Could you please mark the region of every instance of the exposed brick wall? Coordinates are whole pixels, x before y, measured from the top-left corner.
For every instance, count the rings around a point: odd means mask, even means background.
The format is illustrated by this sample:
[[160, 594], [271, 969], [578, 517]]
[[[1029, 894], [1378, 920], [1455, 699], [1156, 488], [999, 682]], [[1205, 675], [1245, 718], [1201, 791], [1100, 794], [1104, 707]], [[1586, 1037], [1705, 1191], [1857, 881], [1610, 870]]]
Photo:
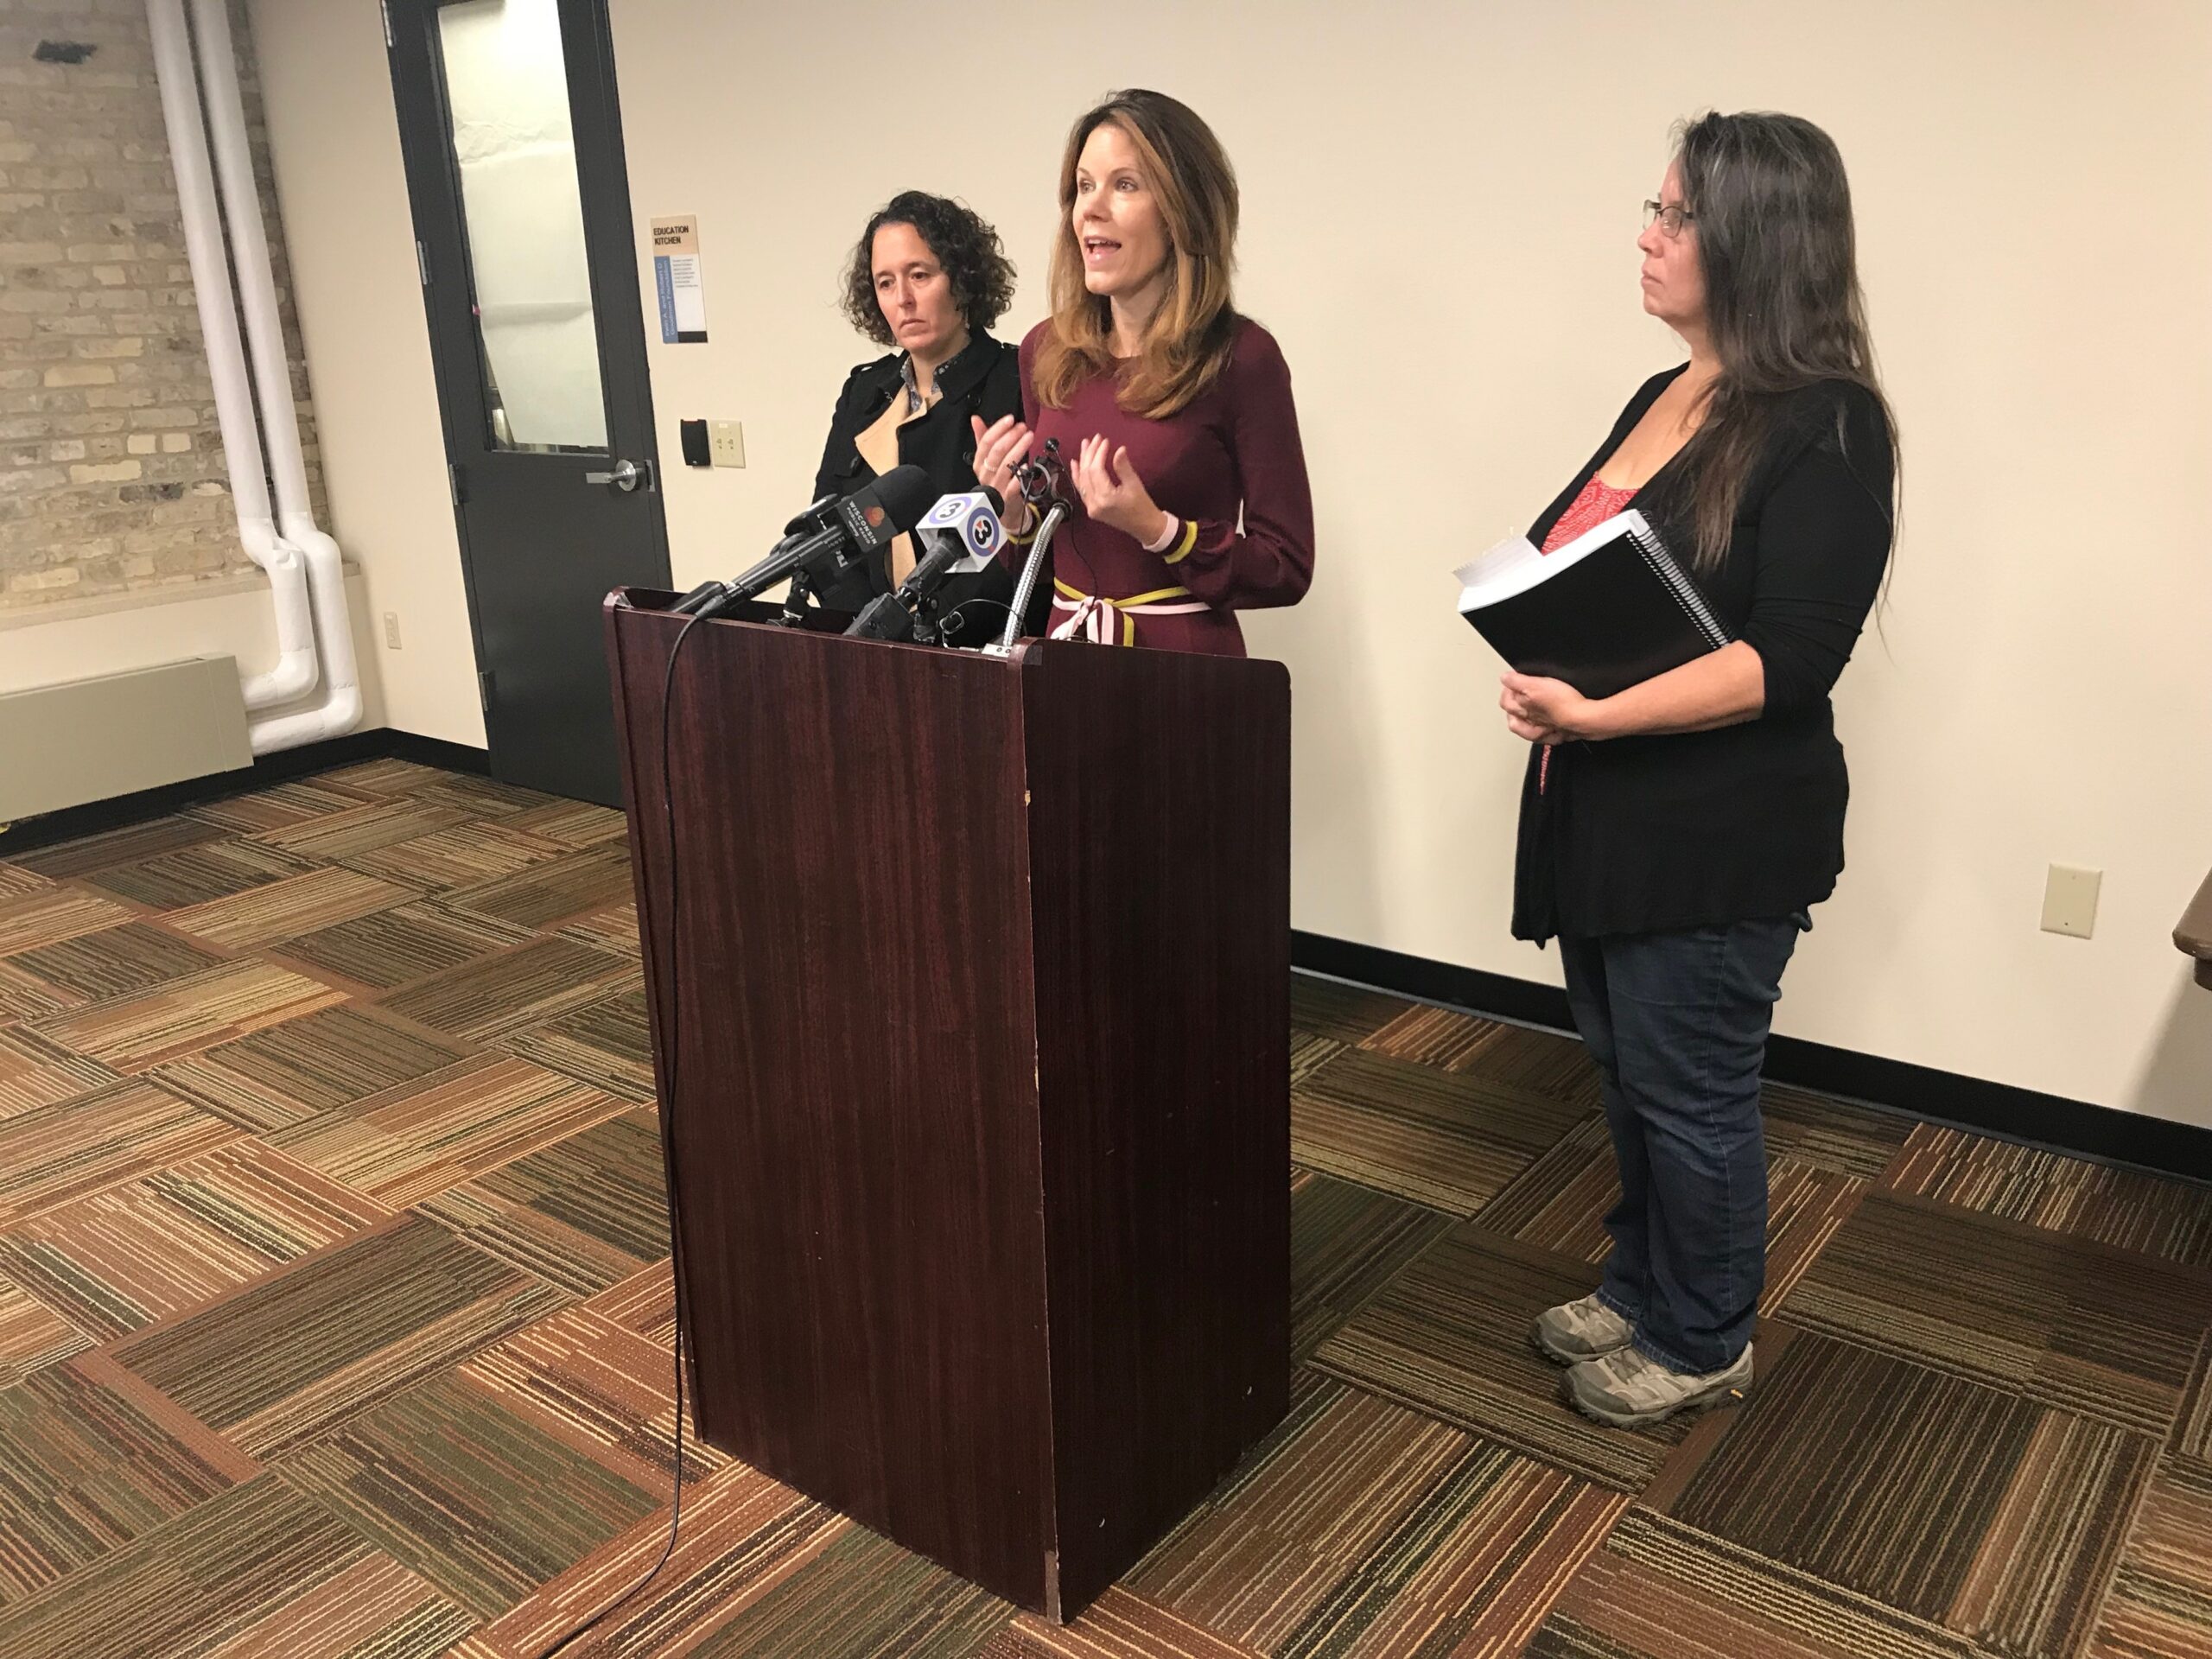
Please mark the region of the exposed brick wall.
[[[169, 589], [253, 569], [239, 548], [142, 0], [0, 0], [0, 608], [16, 609], [94, 595]], [[308, 391], [267, 156], [247, 18], [235, 3], [232, 14], [265, 220], [272, 248], [312, 488], [321, 511], [321, 484]], [[97, 48], [81, 65], [38, 62], [33, 54], [41, 41], [84, 42]]]

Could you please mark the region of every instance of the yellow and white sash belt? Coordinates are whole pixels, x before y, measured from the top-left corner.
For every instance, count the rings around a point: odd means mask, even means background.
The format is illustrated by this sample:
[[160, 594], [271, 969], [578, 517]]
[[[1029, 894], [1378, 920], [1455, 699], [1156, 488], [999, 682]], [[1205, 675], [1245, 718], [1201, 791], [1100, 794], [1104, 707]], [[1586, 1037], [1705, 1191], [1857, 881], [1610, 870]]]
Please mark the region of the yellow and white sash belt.
[[[1174, 585], [1119, 601], [1086, 594], [1056, 578], [1052, 608], [1070, 614], [1051, 630], [1050, 637], [1056, 639], [1084, 639], [1093, 643], [1135, 645], [1136, 616], [1195, 614], [1210, 609], [1205, 602], [1190, 598], [1189, 588]], [[1118, 642], [1114, 625], [1116, 616], [1120, 623]], [[1190, 600], [1183, 603], [1166, 602], [1179, 599]]]

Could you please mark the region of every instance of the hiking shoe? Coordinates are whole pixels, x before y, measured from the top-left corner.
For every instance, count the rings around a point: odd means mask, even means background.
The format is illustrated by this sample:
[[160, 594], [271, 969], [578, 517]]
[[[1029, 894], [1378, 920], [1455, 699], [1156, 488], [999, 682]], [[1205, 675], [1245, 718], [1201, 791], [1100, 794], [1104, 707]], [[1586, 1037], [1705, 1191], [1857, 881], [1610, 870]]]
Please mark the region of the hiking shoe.
[[1562, 1383], [1568, 1402], [1591, 1418], [1617, 1428], [1638, 1428], [1659, 1423], [1683, 1411], [1734, 1402], [1741, 1398], [1752, 1378], [1752, 1351], [1749, 1344], [1735, 1363], [1721, 1370], [1700, 1376], [1674, 1371], [1631, 1346], [1571, 1367]]
[[1629, 1322], [1594, 1294], [1546, 1310], [1534, 1323], [1530, 1338], [1539, 1351], [1560, 1363], [1569, 1366], [1607, 1355], [1630, 1344], [1635, 1332]]

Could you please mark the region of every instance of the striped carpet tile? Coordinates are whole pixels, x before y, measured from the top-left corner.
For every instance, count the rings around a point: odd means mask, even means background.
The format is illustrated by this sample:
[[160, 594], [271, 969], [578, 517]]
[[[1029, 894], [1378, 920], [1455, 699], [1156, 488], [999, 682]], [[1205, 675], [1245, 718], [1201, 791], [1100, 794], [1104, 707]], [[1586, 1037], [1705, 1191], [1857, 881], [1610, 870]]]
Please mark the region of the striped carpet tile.
[[63, 1002], [76, 1005], [128, 995], [218, 965], [223, 959], [219, 952], [143, 922], [134, 922], [18, 953], [12, 960], [14, 966], [56, 990]]
[[560, 930], [563, 936], [603, 950], [625, 956], [634, 963], [642, 959], [642, 945], [639, 925], [633, 903], [622, 903], [605, 907], [569, 921]]
[[238, 1129], [172, 1094], [145, 1081], [126, 1081], [0, 1121], [0, 1228], [13, 1228], [41, 1213], [202, 1153], [237, 1137]]
[[1761, 1090], [1765, 1144], [1770, 1155], [1784, 1155], [1812, 1166], [1869, 1182], [1878, 1182], [1913, 1129], [1915, 1121], [1902, 1115], [1855, 1106], [1791, 1087], [1768, 1083]]
[[2127, 1550], [2116, 1574], [2097, 1628], [2083, 1651], [2083, 1659], [2200, 1659], [2212, 1652], [2212, 1467], [2177, 1459], [2165, 1465], [2152, 1480]]
[[384, 1219], [386, 1212], [255, 1141], [238, 1141], [21, 1223], [0, 1238], [0, 1269], [81, 1328], [109, 1339], [186, 1312], [294, 1260], [328, 1247]]
[[335, 785], [330, 773], [315, 779], [283, 783], [188, 808], [187, 815], [241, 835], [250, 835], [366, 804], [368, 796]]
[[66, 1363], [51, 1367], [0, 1393], [0, 1486], [8, 1499], [0, 1508], [0, 1608], [10, 1607], [234, 1484], [228, 1473], [168, 1433], [124, 1397], [100, 1386]]
[[514, 830], [504, 823], [468, 821], [445, 830], [353, 855], [346, 860], [348, 868], [432, 892], [482, 882], [514, 874], [569, 850], [559, 842]]
[[1805, 1273], [1782, 1307], [1782, 1317], [1796, 1325], [2163, 1440], [2174, 1422], [2199, 1347], [2212, 1320], [2212, 1274], [2008, 1222], [1872, 1192]]
[[13, 856], [12, 861], [30, 872], [56, 880], [91, 875], [119, 865], [132, 863], [184, 848], [226, 838], [228, 832], [218, 825], [186, 815], [165, 817]]
[[563, 938], [545, 937], [503, 954], [440, 972], [387, 996], [381, 1006], [421, 1025], [470, 1041], [484, 1041], [545, 1021], [617, 992], [634, 970], [621, 959]]
[[448, 1654], [477, 1621], [394, 1560], [373, 1554], [359, 1560], [205, 1652], [206, 1659], [276, 1659], [276, 1656], [330, 1655], [352, 1659], [430, 1659]]
[[[413, 1206], [415, 1213], [430, 1218], [468, 1244], [496, 1260], [549, 1283], [579, 1299], [588, 1299], [621, 1285], [637, 1272], [638, 1258], [531, 1206], [499, 1196], [473, 1182], [450, 1188]], [[672, 1344], [672, 1290], [669, 1291], [669, 1343]]]
[[170, 1203], [146, 1182], [133, 1182], [87, 1198], [21, 1224], [0, 1239], [0, 1269], [79, 1326], [105, 1339], [130, 1333], [166, 1317], [188, 1312], [229, 1290], [258, 1278], [283, 1260], [254, 1249]]
[[1344, 1051], [1347, 1045], [1338, 1039], [1314, 1035], [1293, 1028], [1290, 1038], [1289, 1084], [1294, 1090], [1321, 1067]]
[[215, 841], [107, 869], [84, 878], [87, 887], [156, 910], [170, 910], [212, 901], [309, 871], [313, 867], [306, 861], [271, 846], [245, 840]]
[[642, 988], [606, 1000], [501, 1039], [501, 1046], [515, 1054], [634, 1101], [650, 1103], [657, 1097], [646, 1002]]
[[290, 939], [279, 947], [281, 956], [317, 972], [337, 975], [378, 993], [395, 989], [452, 968], [473, 963], [532, 939], [532, 932], [488, 918], [459, 915], [429, 901], [400, 906]]
[[658, 1508], [659, 1498], [512, 1412], [461, 1376], [449, 1375], [413, 1389], [281, 1459], [276, 1466], [289, 1484], [319, 1499], [365, 1539], [480, 1619], [496, 1618], [555, 1574]]
[[175, 1659], [181, 1655], [200, 1655], [278, 1618], [283, 1611], [376, 1558], [373, 1549], [328, 1510], [272, 1473], [264, 1475], [204, 1502], [0, 1614], [0, 1654], [52, 1659]]
[[377, 799], [387, 799], [423, 789], [452, 775], [440, 769], [395, 758], [385, 758], [335, 769], [320, 775], [315, 781], [321, 785]]
[[11, 1389], [35, 1372], [94, 1345], [95, 1338], [61, 1317], [15, 1283], [0, 1276], [0, 1390]]
[[1883, 1184], [1897, 1193], [1937, 1199], [1955, 1206], [2198, 1267], [2212, 1267], [2212, 1186], [2198, 1186], [2076, 1160], [2038, 1148], [1990, 1141], [1955, 1129], [1923, 1123], [1915, 1127]]
[[1071, 1625], [1055, 1625], [1033, 1615], [1020, 1614], [996, 1634], [976, 1659], [1265, 1659], [1257, 1650], [1230, 1641], [1117, 1586], [1108, 1590]]
[[2212, 1466], [2212, 1331], [2208, 1331], [2198, 1353], [2176, 1416], [2169, 1443], [2171, 1454]]
[[115, 1358], [254, 1456], [296, 1444], [446, 1367], [562, 1304], [562, 1294], [476, 1251], [426, 1219], [412, 1218], [305, 1261], [198, 1313], [126, 1339], [113, 1349]]
[[[673, 1379], [671, 1357], [650, 1341], [623, 1330], [588, 1309], [569, 1307], [481, 1351], [463, 1364], [459, 1373], [506, 1409], [590, 1452], [648, 1490], [665, 1493], [673, 1477]], [[687, 1484], [704, 1478], [731, 1464], [730, 1454], [695, 1441], [687, 1425], [684, 1471]]]
[[1416, 1005], [1387, 994], [1301, 972], [1292, 975], [1290, 1021], [1294, 1029], [1351, 1044], [1358, 1044]]
[[252, 950], [406, 903], [416, 897], [416, 890], [343, 868], [327, 868], [169, 913], [168, 925], [231, 951]]
[[170, 982], [143, 994], [118, 998], [35, 1023], [34, 1029], [128, 1076], [342, 1002], [345, 995], [320, 982], [271, 964], [249, 959], [232, 962]]
[[[0, 907], [9, 901], [28, 894], [49, 889], [54, 884], [47, 879], [18, 864], [0, 861]], [[4, 848], [5, 842], [0, 839], [0, 848]]]
[[624, 838], [627, 832], [626, 817], [619, 810], [586, 802], [557, 800], [534, 804], [505, 820], [508, 828], [550, 839], [570, 848], [588, 847]]
[[[753, 1470], [734, 1464], [686, 1495], [683, 1525], [669, 1565], [643, 1592], [615, 1609], [582, 1646], [591, 1659], [643, 1659], [669, 1654], [698, 1652], [701, 1638], [779, 1586], [855, 1528], [851, 1522]], [[544, 1649], [639, 1583], [667, 1544], [668, 1516], [658, 1511], [571, 1567], [455, 1649], [454, 1659], [535, 1659]], [[798, 1647], [783, 1650], [793, 1656], [831, 1658], [830, 1650]], [[766, 1659], [777, 1649], [757, 1649], [747, 1659]]]
[[104, 1066], [49, 1041], [29, 1029], [0, 1026], [0, 1120], [61, 1102], [117, 1082], [117, 1075]]
[[526, 1154], [483, 1175], [476, 1184], [484, 1192], [535, 1211], [644, 1263], [667, 1255], [670, 1245], [664, 1159], [657, 1119], [651, 1111], [632, 1109], [602, 1120], [541, 1150]]
[[53, 988], [0, 958], [0, 1027], [16, 1020], [34, 1020], [61, 1010], [64, 1005]]
[[1450, 1229], [1450, 1217], [1323, 1175], [1301, 1170], [1294, 1176], [1292, 1193], [1292, 1322], [1294, 1363], [1301, 1363], [1353, 1312], [1409, 1262]]
[[156, 1069], [150, 1076], [164, 1087], [245, 1128], [266, 1135], [453, 1066], [468, 1058], [470, 1050], [389, 1020], [372, 1007], [347, 1005], [307, 1014]]
[[1942, 1627], [1848, 1592], [1637, 1507], [1620, 1518], [1606, 1543], [1569, 1585], [1525, 1650], [1528, 1659], [1990, 1659], [1986, 1653]]
[[609, 846], [569, 853], [512, 875], [452, 889], [445, 896], [451, 906], [527, 927], [543, 927], [632, 896], [633, 884], [626, 846]]
[[576, 1080], [510, 1057], [479, 1056], [419, 1081], [270, 1135], [270, 1141], [287, 1154], [391, 1210], [401, 1210], [631, 1109], [631, 1103]]
[[664, 1259], [634, 1274], [592, 1297], [586, 1306], [622, 1329], [644, 1337], [664, 1350], [674, 1351], [675, 1298], [673, 1277], [670, 1262]]
[[0, 957], [10, 957], [125, 924], [136, 918], [134, 911], [115, 900], [66, 888], [47, 888], [0, 904]]
[[1009, 1605], [858, 1526], [848, 1526], [813, 1556], [754, 1598], [689, 1651], [694, 1659], [757, 1659], [765, 1655], [901, 1656], [901, 1659], [968, 1659], [1013, 1613]]
[[1321, 1345], [1313, 1362], [1321, 1370], [1621, 1493], [1642, 1490], [1690, 1428], [1682, 1420], [1632, 1433], [1605, 1429], [1560, 1402], [1560, 1371], [1535, 1351], [1529, 1335], [1535, 1316], [1545, 1307], [1589, 1294], [1599, 1275], [1591, 1268], [1464, 1224], [1455, 1228], [1395, 1277]]
[[1840, 1343], [1800, 1336], [1752, 1390], [1738, 1423], [1667, 1509], [1677, 1521], [2008, 1655], [2075, 1654], [2087, 1636], [2157, 1455], [2150, 1440]]
[[403, 799], [381, 800], [260, 832], [254, 839], [315, 861], [334, 862], [450, 827], [466, 820], [470, 815], [461, 809]]
[[1133, 1593], [1268, 1659], [1404, 1659], [1431, 1653], [1513, 1653], [1533, 1630], [1559, 1586], [1599, 1543], [1626, 1500], [1359, 1392], [1332, 1385], [1313, 1390], [1243, 1470], [1124, 1581]]
[[1490, 1047], [1510, 1028], [1491, 1020], [1429, 1005], [1414, 1005], [1360, 1042], [1360, 1047], [1399, 1059], [1456, 1071], [1471, 1070]]
[[1355, 1049], [1345, 1050], [1309, 1074], [1292, 1093], [1293, 1160], [1304, 1166], [1462, 1216], [1473, 1213], [1576, 1125], [1583, 1115], [1579, 1109], [1544, 1096]]
[[410, 791], [416, 800], [461, 808], [476, 817], [498, 818], [532, 808], [544, 808], [550, 798], [542, 792], [486, 776], [440, 771], [426, 784]]

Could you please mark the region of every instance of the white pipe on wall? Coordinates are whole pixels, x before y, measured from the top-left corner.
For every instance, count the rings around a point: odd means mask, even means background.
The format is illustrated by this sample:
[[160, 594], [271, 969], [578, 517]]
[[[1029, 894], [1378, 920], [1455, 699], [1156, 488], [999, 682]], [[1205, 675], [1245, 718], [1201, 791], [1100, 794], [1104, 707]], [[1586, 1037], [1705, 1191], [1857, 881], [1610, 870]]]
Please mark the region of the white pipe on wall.
[[270, 510], [257, 423], [232, 300], [214, 187], [201, 122], [200, 96], [181, 0], [146, 0], [164, 121], [178, 185], [186, 245], [243, 550], [269, 575], [276, 616], [278, 660], [270, 671], [245, 678], [241, 690], [249, 712], [296, 701], [315, 689], [319, 675], [306, 560], [300, 548], [280, 534]]
[[321, 657], [323, 697], [316, 708], [257, 724], [253, 744], [257, 753], [342, 734], [359, 724], [362, 702], [340, 548], [313, 518], [289, 365], [245, 114], [236, 55], [226, 0], [192, 0], [192, 17], [199, 48], [203, 92], [251, 349], [255, 385], [265, 428], [282, 536], [304, 553]]

